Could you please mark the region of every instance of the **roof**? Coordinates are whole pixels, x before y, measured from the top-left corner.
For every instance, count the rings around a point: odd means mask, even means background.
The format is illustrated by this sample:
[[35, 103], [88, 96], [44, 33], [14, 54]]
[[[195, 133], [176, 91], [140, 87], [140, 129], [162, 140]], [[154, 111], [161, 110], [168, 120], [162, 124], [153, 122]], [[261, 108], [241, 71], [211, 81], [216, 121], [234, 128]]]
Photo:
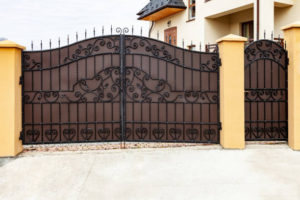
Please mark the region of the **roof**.
[[150, 0], [150, 1], [142, 10], [137, 13], [137, 15], [140, 15], [139, 19], [141, 19], [156, 12], [165, 8], [180, 8], [185, 9], [186, 7], [183, 1], [184, 0]]

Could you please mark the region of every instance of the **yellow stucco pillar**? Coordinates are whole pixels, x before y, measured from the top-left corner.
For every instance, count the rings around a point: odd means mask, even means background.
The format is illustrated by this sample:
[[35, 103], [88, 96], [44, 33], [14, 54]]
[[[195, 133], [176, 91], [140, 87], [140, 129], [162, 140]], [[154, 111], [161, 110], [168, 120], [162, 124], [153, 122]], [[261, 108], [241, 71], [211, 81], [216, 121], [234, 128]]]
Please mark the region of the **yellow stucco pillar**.
[[220, 57], [222, 62], [222, 66], [220, 68], [220, 115], [222, 124], [222, 128], [220, 138], [220, 142], [223, 148], [230, 149], [245, 149], [245, 131], [244, 102], [244, 42], [248, 40], [246, 38], [234, 35], [228, 35], [217, 41], [219, 47]]
[[21, 116], [22, 110], [21, 85], [19, 85], [19, 79], [21, 75], [21, 51], [26, 48], [11, 41], [6, 40], [4, 41], [0, 41], [0, 128], [0, 157], [10, 157], [15, 156], [22, 151], [22, 144], [19, 139], [22, 128], [22, 114]]
[[290, 147], [295, 150], [300, 150], [300, 22], [297, 22], [290, 25], [286, 26], [282, 28], [284, 32], [284, 38], [285, 40], [289, 58], [288, 75], [288, 127], [289, 137], [288, 142]]

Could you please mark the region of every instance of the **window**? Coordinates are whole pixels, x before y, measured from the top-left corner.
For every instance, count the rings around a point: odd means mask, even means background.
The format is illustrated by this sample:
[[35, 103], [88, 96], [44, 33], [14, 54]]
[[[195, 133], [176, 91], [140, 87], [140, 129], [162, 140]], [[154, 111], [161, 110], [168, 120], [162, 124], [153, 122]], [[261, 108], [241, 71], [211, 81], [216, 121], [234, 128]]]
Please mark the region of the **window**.
[[189, 0], [189, 20], [195, 19], [196, 13], [196, 2], [195, 4], [196, 0]]
[[252, 39], [254, 38], [254, 22], [252, 21], [248, 21], [250, 22], [246, 22], [241, 24], [242, 28], [242, 36], [247, 38], [251, 40]]

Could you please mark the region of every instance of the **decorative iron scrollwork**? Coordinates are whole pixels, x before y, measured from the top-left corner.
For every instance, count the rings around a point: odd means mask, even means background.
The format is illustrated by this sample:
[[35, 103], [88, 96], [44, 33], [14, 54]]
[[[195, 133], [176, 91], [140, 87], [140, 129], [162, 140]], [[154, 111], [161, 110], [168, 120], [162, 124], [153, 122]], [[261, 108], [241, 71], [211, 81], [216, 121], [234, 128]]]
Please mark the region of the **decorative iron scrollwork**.
[[73, 140], [76, 135], [76, 130], [74, 129], [64, 129], [63, 132], [63, 136], [64, 136], [66, 140], [70, 142], [70, 141], [74, 141]]
[[85, 141], [89, 141], [93, 135], [94, 132], [93, 131], [91, 128], [87, 128], [85, 129], [81, 129], [80, 133], [82, 137]]
[[[247, 63], [245, 64], [250, 63], [259, 59], [270, 59], [278, 63], [282, 63], [282, 58], [285, 57], [286, 57], [286, 50], [279, 45], [275, 42], [270, 40], [260, 40], [250, 44], [245, 50], [245, 56]], [[285, 63], [282, 64], [285, 65]]]
[[171, 128], [169, 131], [170, 137], [171, 135], [172, 140], [179, 140], [182, 135], [182, 130], [181, 129]]
[[281, 127], [246, 127], [246, 136], [247, 138], [258, 139], [271, 139], [286, 138], [287, 136], [287, 127], [285, 126]]
[[286, 90], [282, 89], [256, 89], [245, 93], [246, 102], [247, 101], [262, 101], [260, 102], [267, 101], [274, 101], [272, 102], [282, 101], [286, 100], [286, 95], [287, 97]]
[[204, 129], [204, 134], [203, 135], [205, 139], [209, 141], [213, 140], [216, 136], [217, 133], [216, 130], [212, 129], [206, 129], [205, 131]]
[[28, 130], [26, 131], [26, 135], [27, 135], [31, 137], [31, 141], [36, 142], [37, 142], [38, 138], [39, 140], [40, 134], [41, 134], [39, 130]]
[[[127, 98], [133, 102], [148, 103], [158, 102], [159, 103], [173, 103], [177, 102], [200, 103], [212, 103], [214, 104], [218, 102], [218, 91], [179, 91], [173, 90], [170, 84], [165, 79], [154, 79], [151, 75], [140, 69], [135, 67], [127, 67], [126, 70], [125, 85]], [[111, 102], [120, 96], [120, 67], [110, 67], [97, 73], [97, 75], [91, 79], [83, 79], [74, 84], [73, 91], [67, 92], [51, 91], [53, 92], [40, 92], [32, 93], [26, 92], [24, 95], [24, 100], [25, 104], [47, 102], [47, 103], [64, 102], [76, 102], [80, 103], [91, 102]]]
[[[122, 130], [121, 128], [118, 128], [114, 129], [114, 134], [120, 141], [123, 137], [122, 136]], [[124, 139], [126, 140], [131, 136], [132, 132], [133, 131], [129, 128], [125, 128]]]
[[41, 62], [37, 62], [36, 59], [31, 59], [31, 56], [28, 54], [23, 54], [23, 69], [30, 70], [37, 69], [41, 69], [42, 67]]
[[80, 43], [75, 51], [71, 56], [72, 57], [67, 57], [64, 59], [64, 63], [68, 63], [76, 61], [80, 59], [86, 58], [92, 55], [97, 54], [101, 49], [101, 48], [105, 47], [110, 50], [113, 50], [113, 53], [118, 53], [120, 49], [119, 45], [116, 44], [116, 42], [120, 40], [119, 39], [118, 37], [108, 37], [106, 38], [97, 38], [96, 40], [90, 41], [93, 43], [89, 43], [85, 46], [84, 46]]
[[47, 130], [45, 131], [45, 135], [49, 142], [54, 142], [58, 136], [58, 131], [54, 129], [50, 129], [52, 130]]
[[157, 46], [159, 45], [157, 44], [152, 44], [149, 39], [144, 38], [140, 37], [132, 37], [128, 36], [125, 38], [126, 42], [126, 52], [127, 54], [131, 54], [131, 50], [136, 50], [140, 47], [144, 48], [144, 49], [146, 53], [150, 53], [153, 56], [173, 63], [178, 64], [180, 63], [179, 59], [174, 55], [170, 55], [172, 54], [167, 50], [166, 45]]
[[189, 129], [185, 132], [188, 133], [186, 135], [188, 136], [189, 140], [194, 141], [198, 138], [199, 132], [197, 129]]
[[126, 28], [117, 27], [116, 29], [116, 33], [119, 34], [125, 34], [129, 33], [129, 28], [125, 27]]
[[144, 128], [137, 128], [136, 130], [136, 134], [138, 137], [138, 139], [143, 140], [145, 140], [146, 136], [147, 138], [148, 133], [148, 129]]
[[106, 128], [102, 128], [104, 129], [99, 129], [98, 132], [98, 134], [101, 139], [101, 140], [105, 141], [109, 139], [108, 138], [110, 135], [110, 129]]
[[162, 139], [165, 135], [165, 130], [160, 128], [157, 128], [153, 130], [152, 133], [155, 139], [158, 140], [162, 140]]

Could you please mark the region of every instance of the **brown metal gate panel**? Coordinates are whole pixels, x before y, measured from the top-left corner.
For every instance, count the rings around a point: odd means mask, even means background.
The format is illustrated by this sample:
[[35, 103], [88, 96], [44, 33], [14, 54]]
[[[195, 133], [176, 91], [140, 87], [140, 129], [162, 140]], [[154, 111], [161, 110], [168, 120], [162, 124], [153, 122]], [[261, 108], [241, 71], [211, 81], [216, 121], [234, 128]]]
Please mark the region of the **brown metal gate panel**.
[[117, 35], [89, 39], [65, 47], [44, 51], [23, 52], [23, 144], [56, 143], [93, 142], [124, 141], [154, 142], [190, 142], [219, 143], [219, 58], [217, 53], [203, 53], [190, 51], [175, 47], [162, 42], [147, 38], [135, 36]]
[[266, 40], [260, 40], [249, 45], [245, 50], [245, 100], [246, 140], [250, 141], [269, 140], [287, 140], [288, 136], [287, 104], [288, 96], [287, 73], [288, 59], [286, 50], [283, 47], [272, 41]]

